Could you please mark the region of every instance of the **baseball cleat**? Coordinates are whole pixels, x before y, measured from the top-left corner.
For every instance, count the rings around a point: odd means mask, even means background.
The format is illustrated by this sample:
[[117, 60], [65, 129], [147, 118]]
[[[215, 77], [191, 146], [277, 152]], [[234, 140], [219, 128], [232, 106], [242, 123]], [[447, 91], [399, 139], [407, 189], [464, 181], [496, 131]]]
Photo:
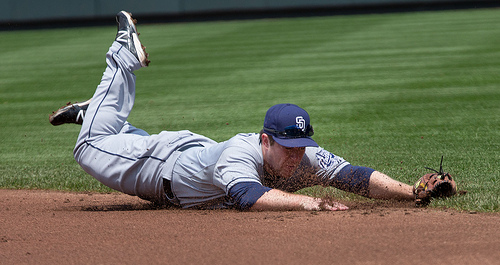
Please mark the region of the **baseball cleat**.
[[145, 52], [145, 47], [141, 43], [138, 37], [139, 34], [135, 25], [137, 22], [137, 20], [133, 19], [131, 14], [125, 11], [121, 11], [116, 15], [116, 19], [118, 30], [115, 40], [129, 50], [138, 60], [141, 64], [142, 67], [147, 67], [150, 62], [148, 58], [149, 54]]
[[62, 107], [50, 115], [49, 118], [50, 123], [55, 126], [64, 124], [69, 123], [82, 124], [88, 107], [91, 101], [91, 99], [84, 102], [71, 104], [70, 102], [65, 106]]

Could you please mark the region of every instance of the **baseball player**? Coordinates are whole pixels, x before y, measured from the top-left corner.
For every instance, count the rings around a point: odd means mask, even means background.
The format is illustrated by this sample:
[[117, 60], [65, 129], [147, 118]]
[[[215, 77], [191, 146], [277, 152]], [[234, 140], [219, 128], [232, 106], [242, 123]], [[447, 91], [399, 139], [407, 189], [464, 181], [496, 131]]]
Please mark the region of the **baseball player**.
[[308, 114], [304, 109], [292, 104], [280, 104], [270, 107], [265, 116], [261, 133], [245, 133], [239, 134], [226, 141], [218, 143], [204, 136], [188, 131], [166, 131], [152, 135], [128, 123], [127, 119], [135, 100], [135, 76], [133, 72], [149, 65], [148, 55], [138, 37], [135, 21], [128, 12], [122, 11], [117, 14], [118, 33], [106, 56], [107, 66], [100, 83], [91, 99], [81, 103], [69, 104], [50, 115], [50, 121], [54, 126], [69, 123], [83, 124], [74, 149], [74, 157], [85, 171], [110, 188], [154, 202], [171, 204], [186, 208], [233, 208], [255, 210], [347, 210], [346, 206], [338, 202], [292, 193], [302, 188], [314, 185], [330, 186], [372, 198], [415, 200], [415, 194], [412, 186], [399, 182], [371, 168], [352, 165], [342, 158], [322, 149], [312, 138], [314, 131]]

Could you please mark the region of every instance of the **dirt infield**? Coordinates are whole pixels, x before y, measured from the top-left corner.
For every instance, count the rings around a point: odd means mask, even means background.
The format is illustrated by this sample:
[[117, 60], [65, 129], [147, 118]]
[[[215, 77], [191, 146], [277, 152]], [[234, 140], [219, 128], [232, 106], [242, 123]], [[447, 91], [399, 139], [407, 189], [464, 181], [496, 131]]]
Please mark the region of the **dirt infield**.
[[230, 210], [199, 210], [157, 209], [150, 204], [135, 197], [121, 194], [83, 194], [48, 191], [0, 190], [0, 264], [7, 264], [241, 264], [500, 264], [500, 214], [462, 213], [451, 210], [417, 209], [408, 204], [383, 203], [369, 204], [348, 204], [352, 209], [342, 212], [241, 212]]

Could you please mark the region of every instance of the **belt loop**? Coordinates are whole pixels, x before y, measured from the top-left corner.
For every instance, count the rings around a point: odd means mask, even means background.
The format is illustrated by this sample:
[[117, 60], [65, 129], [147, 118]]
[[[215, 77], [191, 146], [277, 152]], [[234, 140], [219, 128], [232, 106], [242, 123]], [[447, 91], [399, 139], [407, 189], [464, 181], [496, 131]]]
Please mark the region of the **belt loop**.
[[179, 148], [178, 150], [179, 152], [183, 152], [191, 148], [196, 147], [202, 147], [204, 146], [199, 143], [195, 143], [197, 144], [188, 144]]

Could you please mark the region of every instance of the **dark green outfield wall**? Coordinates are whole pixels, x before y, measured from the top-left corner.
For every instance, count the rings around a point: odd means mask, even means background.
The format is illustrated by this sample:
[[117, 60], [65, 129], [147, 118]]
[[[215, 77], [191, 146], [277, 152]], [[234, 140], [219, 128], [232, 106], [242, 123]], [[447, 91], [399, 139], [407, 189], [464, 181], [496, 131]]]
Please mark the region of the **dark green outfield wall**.
[[134, 15], [173, 16], [216, 12], [247, 11], [261, 11], [287, 9], [333, 8], [340, 7], [349, 7], [381, 5], [431, 4], [438, 3], [451, 5], [475, 2], [462, 0], [0, 0], [0, 23], [50, 21], [56, 20], [101, 18], [112, 16], [121, 10], [133, 11]]

